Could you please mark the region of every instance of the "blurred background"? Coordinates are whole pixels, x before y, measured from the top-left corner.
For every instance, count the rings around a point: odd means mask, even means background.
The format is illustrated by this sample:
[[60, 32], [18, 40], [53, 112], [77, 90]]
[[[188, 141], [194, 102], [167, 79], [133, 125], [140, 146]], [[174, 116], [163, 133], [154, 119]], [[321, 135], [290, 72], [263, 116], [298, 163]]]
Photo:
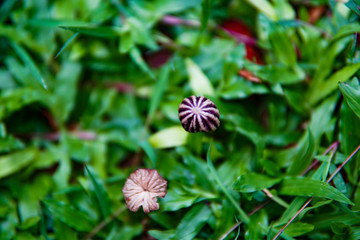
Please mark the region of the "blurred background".
[[[309, 196], [316, 197], [302, 215], [286, 229], [282, 237], [292, 239], [360, 239], [360, 217], [359, 158], [355, 157], [334, 180], [331, 185], [322, 182], [360, 143], [360, 129], [359, 82], [356, 76], [360, 65], [358, 42], [360, 1], [315, 0], [311, 1], [283, 0], [193, 0], [189, 1], [173, 0], [90, 0], [4, 0], [0, 5], [0, 239], [228, 239], [271, 239], [297, 211]], [[127, 210], [121, 190], [127, 177], [137, 168], [155, 168], [168, 182], [168, 194], [160, 201], [160, 210], [147, 215], [140, 209], [136, 214]], [[215, 132], [191, 134], [183, 129], [178, 118], [178, 107], [182, 100], [192, 95], [205, 96], [216, 104], [220, 112], [220, 126]], [[330, 147], [337, 150], [336, 156], [320, 156]], [[311, 164], [315, 155], [319, 161]]]

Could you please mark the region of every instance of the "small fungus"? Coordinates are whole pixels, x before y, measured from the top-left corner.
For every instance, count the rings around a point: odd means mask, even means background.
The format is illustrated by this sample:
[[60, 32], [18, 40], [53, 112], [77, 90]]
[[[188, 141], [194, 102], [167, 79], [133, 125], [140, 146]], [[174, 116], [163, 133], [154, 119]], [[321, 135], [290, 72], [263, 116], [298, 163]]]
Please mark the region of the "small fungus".
[[159, 173], [154, 169], [137, 169], [128, 177], [122, 190], [127, 206], [130, 211], [137, 212], [141, 205], [145, 213], [148, 213], [159, 209], [159, 203], [157, 203], [157, 197], [163, 198], [166, 194], [167, 188], [167, 181], [163, 179]]
[[180, 105], [178, 110], [179, 116], [181, 123], [185, 130], [192, 133], [201, 132], [208, 132], [216, 130], [220, 124], [219, 116], [219, 111], [214, 103], [210, 100], [202, 96], [193, 96], [184, 99]]

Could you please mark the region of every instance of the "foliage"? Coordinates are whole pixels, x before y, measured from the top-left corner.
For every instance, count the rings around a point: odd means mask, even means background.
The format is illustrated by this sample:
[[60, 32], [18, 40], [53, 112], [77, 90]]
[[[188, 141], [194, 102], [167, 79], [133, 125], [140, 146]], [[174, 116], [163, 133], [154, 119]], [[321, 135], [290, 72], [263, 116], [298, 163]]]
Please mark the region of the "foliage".
[[[360, 197], [359, 176], [360, 156], [352, 157], [330, 183], [324, 182], [360, 143], [360, 90], [357, 75], [360, 65], [358, 42], [360, 0], [351, 0], [345, 5], [342, 1], [232, 0], [155, 0], [67, 1], [5, 0], [0, 7], [0, 239], [152, 239], [259, 239], [272, 238], [298, 211], [309, 198], [314, 199], [285, 230], [281, 237], [291, 240], [298, 236], [308, 239], [360, 239]], [[146, 215], [141, 211], [134, 213], [127, 210], [121, 190], [127, 177], [136, 168], [156, 168], [168, 182], [168, 194], [160, 201], [160, 210]], [[221, 125], [215, 132], [191, 134], [184, 131], [177, 116], [178, 107], [183, 99], [192, 95], [204, 95], [216, 104], [220, 112]]]

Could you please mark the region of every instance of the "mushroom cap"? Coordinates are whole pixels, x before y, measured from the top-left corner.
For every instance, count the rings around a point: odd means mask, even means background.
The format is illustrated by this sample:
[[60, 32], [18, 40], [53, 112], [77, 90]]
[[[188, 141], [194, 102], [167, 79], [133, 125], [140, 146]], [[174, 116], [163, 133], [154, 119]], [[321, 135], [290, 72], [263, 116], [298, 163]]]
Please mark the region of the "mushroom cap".
[[154, 169], [137, 169], [128, 177], [122, 190], [127, 206], [130, 211], [137, 212], [140, 206], [142, 206], [145, 213], [148, 213], [155, 210], [159, 210], [159, 205], [157, 202], [157, 197], [164, 198], [167, 192], [167, 181], [163, 179], [159, 173]]
[[210, 100], [202, 96], [197, 96], [199, 97], [193, 95], [188, 98], [185, 98], [180, 105], [178, 110], [179, 114], [179, 118], [184, 129], [189, 132], [193, 133], [200, 132], [208, 132], [216, 130], [220, 124], [219, 116], [219, 111], [214, 103]]

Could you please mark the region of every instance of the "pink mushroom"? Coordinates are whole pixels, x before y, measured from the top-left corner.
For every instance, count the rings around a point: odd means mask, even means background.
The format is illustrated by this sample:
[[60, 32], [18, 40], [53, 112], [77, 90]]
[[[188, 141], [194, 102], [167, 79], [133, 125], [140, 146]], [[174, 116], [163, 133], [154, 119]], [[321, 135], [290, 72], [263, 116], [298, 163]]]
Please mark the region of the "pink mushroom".
[[159, 173], [154, 169], [137, 169], [128, 177], [122, 190], [127, 206], [130, 211], [137, 212], [140, 206], [142, 206], [145, 213], [148, 213], [159, 209], [159, 203], [157, 203], [157, 197], [164, 198], [167, 192], [167, 181], [163, 179]]

